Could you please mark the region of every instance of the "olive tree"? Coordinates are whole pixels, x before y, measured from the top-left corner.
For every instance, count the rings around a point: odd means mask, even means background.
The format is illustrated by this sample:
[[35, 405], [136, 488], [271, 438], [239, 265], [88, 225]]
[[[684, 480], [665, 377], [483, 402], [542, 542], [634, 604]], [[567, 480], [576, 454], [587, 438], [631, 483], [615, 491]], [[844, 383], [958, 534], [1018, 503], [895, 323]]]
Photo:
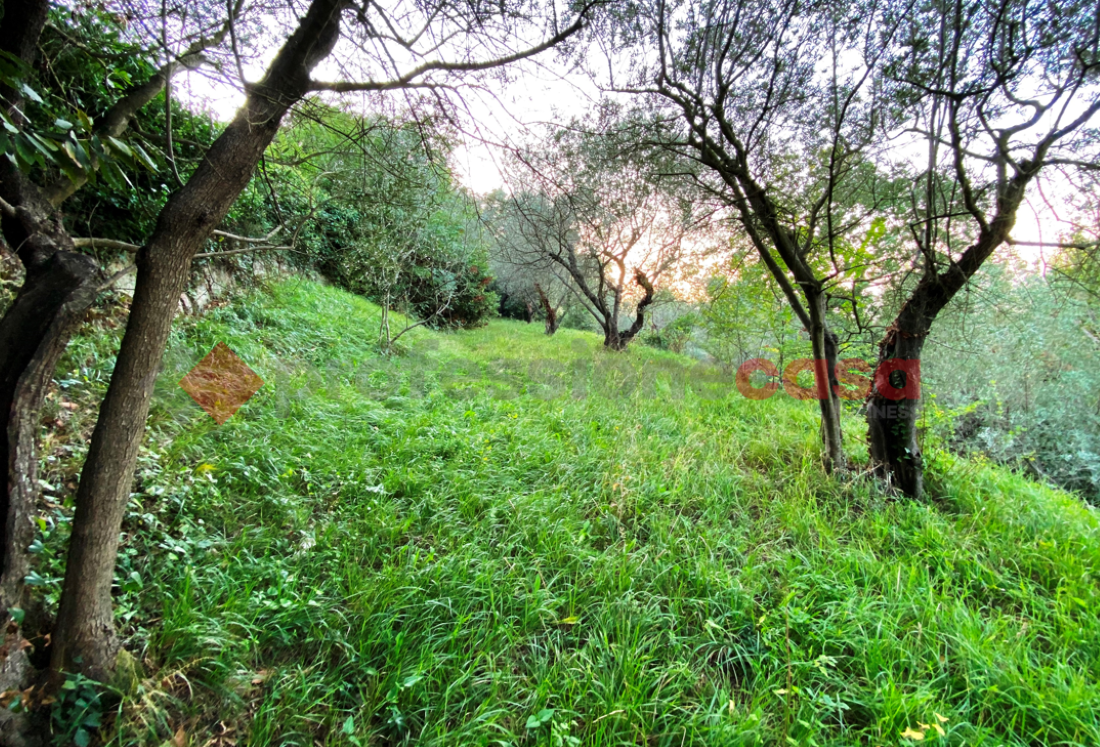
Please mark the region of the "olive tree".
[[[507, 208], [516, 222], [521, 240], [512, 244], [513, 262], [553, 271], [596, 322], [609, 349], [623, 350], [644, 327], [646, 310], [655, 300], [658, 283], [671, 277], [676, 268], [715, 250], [709, 205], [681, 183], [660, 177], [666, 166], [659, 151], [637, 148], [632, 125], [618, 121], [613, 111], [601, 111], [599, 128], [586, 132], [578, 126], [558, 131], [533, 147], [516, 151], [511, 176], [515, 191]], [[524, 190], [524, 185], [538, 184], [538, 191]], [[628, 315], [629, 326], [621, 327], [620, 318]]]

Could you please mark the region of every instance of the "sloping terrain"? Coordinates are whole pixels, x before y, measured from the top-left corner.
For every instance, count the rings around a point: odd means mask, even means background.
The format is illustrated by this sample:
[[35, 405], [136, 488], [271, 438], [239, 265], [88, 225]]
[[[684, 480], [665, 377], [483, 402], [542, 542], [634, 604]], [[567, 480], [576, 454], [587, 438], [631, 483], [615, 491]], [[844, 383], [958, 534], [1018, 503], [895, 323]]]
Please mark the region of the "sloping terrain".
[[[445, 335], [418, 328], [401, 339], [403, 354], [386, 360], [374, 352], [378, 311], [360, 298], [310, 282], [289, 281], [176, 325], [123, 538], [117, 606], [124, 631], [149, 676], [102, 733], [117, 744], [268, 745], [897, 745], [1100, 745], [1100, 535], [1095, 514], [1074, 499], [988, 465], [935, 457], [927, 505], [885, 497], [868, 478], [832, 481], [820, 469], [813, 402], [744, 400], [725, 378], [681, 358], [635, 345], [625, 354], [603, 353], [595, 336], [567, 330], [547, 339], [539, 326], [499, 321], [473, 331]], [[62, 505], [110, 365], [113, 335], [77, 339], [63, 364], [53, 406], [60, 427], [43, 477], [54, 502], [43, 520], [35, 582], [54, 599], [69, 509]], [[222, 427], [203, 413], [175, 383], [220, 340], [236, 351], [267, 383]], [[849, 449], [858, 461], [864, 449], [858, 416], [849, 415]]]

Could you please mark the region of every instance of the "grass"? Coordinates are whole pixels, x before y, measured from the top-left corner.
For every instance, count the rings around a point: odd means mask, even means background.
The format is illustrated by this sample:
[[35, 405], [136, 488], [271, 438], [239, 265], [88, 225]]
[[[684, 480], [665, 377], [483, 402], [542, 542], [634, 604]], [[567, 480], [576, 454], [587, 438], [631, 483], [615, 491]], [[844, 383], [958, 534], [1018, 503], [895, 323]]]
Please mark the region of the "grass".
[[[890, 500], [868, 479], [837, 481], [822, 473], [813, 404], [779, 397], [755, 403], [689, 360], [637, 346], [623, 354], [604, 354], [593, 335], [565, 330], [547, 339], [538, 326], [502, 321], [460, 334], [409, 333], [403, 356], [383, 360], [375, 352], [377, 309], [361, 299], [312, 283], [291, 281], [178, 325], [160, 382], [123, 539], [116, 596], [120, 625], [149, 676], [98, 732], [111, 745], [177, 745], [899, 745], [1100, 745], [1100, 534], [1095, 513], [1075, 499], [984, 463], [935, 456], [928, 477], [936, 498], [926, 503]], [[236, 350], [267, 383], [225, 426], [215, 426], [174, 383], [219, 340]], [[58, 378], [70, 410], [55, 401], [61, 432], [86, 432], [92, 403], [107, 379], [114, 336], [98, 334], [74, 342]], [[63, 500], [82, 451], [55, 445], [44, 476], [58, 505], [44, 516], [36, 584], [54, 601], [68, 513]], [[862, 459], [860, 423], [849, 416], [851, 456]]]

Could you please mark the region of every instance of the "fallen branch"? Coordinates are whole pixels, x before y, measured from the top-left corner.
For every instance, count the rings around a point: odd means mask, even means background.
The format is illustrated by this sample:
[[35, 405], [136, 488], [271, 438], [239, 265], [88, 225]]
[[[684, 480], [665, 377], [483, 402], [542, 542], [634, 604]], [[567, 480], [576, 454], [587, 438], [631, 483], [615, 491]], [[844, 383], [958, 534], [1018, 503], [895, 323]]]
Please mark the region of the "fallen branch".
[[123, 277], [138, 268], [136, 264], [132, 264], [115, 273], [96, 288], [97, 293], [107, 290]]

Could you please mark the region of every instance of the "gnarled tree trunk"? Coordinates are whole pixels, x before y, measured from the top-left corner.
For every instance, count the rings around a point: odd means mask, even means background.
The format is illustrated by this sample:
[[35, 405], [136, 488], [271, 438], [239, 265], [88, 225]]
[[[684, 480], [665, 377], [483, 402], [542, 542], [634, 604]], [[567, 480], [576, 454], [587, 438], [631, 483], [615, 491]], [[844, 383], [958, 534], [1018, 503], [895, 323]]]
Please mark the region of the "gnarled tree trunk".
[[[1020, 170], [1005, 185], [998, 197], [996, 217], [981, 227], [976, 241], [942, 273], [930, 266], [887, 330], [879, 350], [879, 368], [894, 361], [903, 362], [914, 374], [918, 372], [924, 342], [937, 315], [966, 284], [993, 252], [1008, 239], [1027, 186], [1038, 169], [1033, 162], [1022, 161]], [[888, 381], [876, 374], [868, 401], [867, 415], [870, 456], [876, 472], [910, 497], [919, 498], [924, 494], [923, 461], [916, 428], [920, 399], [896, 400], [886, 396], [884, 383], [895, 389], [914, 382]]]
[[892, 390], [913, 390], [919, 393], [919, 381], [914, 381], [909, 377], [917, 376], [922, 348], [932, 320], [923, 316], [905, 330], [900, 330], [896, 324], [890, 328], [880, 345], [879, 366], [896, 360], [907, 361], [909, 370], [876, 377], [867, 404], [869, 453], [878, 473], [888, 478], [895, 487], [911, 497], [920, 497], [923, 493], [923, 458], [917, 435], [917, 419], [919, 411], [919, 399], [890, 396]]
[[825, 295], [819, 291], [808, 291], [807, 296], [807, 305], [811, 323], [809, 331], [815, 366], [814, 376], [821, 413], [821, 426], [824, 455], [825, 470], [831, 474], [834, 470], [845, 470], [846, 464], [841, 427], [841, 408], [838, 390], [839, 384], [836, 374], [838, 343], [835, 333], [829, 330], [825, 322]]
[[604, 344], [607, 348], [619, 351], [624, 350], [638, 333], [644, 328], [645, 316], [645, 310], [653, 303], [655, 292], [653, 285], [641, 269], [635, 271], [635, 281], [645, 292], [643, 297], [639, 301], [636, 308], [634, 321], [630, 327], [625, 330], [620, 330], [617, 325], [617, 320], [614, 315], [609, 318], [605, 327], [605, 339]]
[[[0, 219], [5, 241], [14, 249], [25, 269], [23, 285], [0, 321], [0, 625], [4, 630], [0, 669], [0, 691], [25, 688], [31, 670], [21, 628], [11, 628], [9, 609], [27, 609], [24, 580], [27, 569], [27, 549], [33, 536], [32, 518], [35, 505], [38, 467], [37, 435], [42, 405], [60, 355], [94, 298], [99, 281], [98, 267], [92, 260], [76, 252], [51, 205], [41, 191], [7, 159], [0, 159]], [[7, 4], [0, 26], [0, 49], [30, 64], [34, 62], [38, 40], [49, 10], [46, 0]], [[32, 744], [25, 715], [3, 709], [0, 713], [0, 743], [7, 745]], [[14, 111], [21, 97], [16, 91], [2, 91]]]

